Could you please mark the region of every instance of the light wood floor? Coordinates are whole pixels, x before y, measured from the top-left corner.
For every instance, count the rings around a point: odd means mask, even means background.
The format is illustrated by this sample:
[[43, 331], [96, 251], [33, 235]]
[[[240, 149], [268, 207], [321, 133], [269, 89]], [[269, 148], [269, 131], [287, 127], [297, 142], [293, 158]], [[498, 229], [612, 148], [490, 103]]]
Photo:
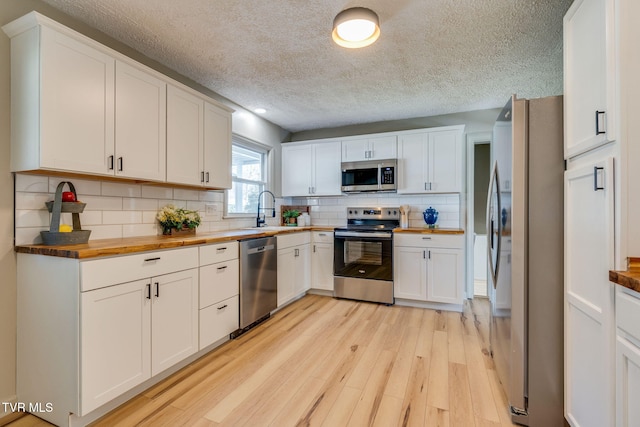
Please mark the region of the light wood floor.
[[[95, 424], [101, 426], [305, 426], [475, 426], [479, 427], [511, 425], [504, 393], [488, 352], [488, 301], [480, 299], [467, 303], [462, 314], [396, 306], [388, 306], [309, 295], [275, 314], [271, 319], [239, 338], [229, 342], [115, 410]], [[31, 426], [48, 425], [28, 415], [11, 426]]]

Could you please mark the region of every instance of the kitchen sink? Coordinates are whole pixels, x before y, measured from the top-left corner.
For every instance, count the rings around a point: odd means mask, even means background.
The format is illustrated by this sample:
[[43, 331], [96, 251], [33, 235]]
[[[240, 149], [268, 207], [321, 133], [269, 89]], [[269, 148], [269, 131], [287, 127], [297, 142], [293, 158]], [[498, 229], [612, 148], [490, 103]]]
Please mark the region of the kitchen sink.
[[261, 231], [259, 230], [268, 231], [276, 231], [289, 230], [293, 228], [295, 229], [297, 227], [283, 226], [266, 226], [262, 227], [252, 227], [247, 229]]

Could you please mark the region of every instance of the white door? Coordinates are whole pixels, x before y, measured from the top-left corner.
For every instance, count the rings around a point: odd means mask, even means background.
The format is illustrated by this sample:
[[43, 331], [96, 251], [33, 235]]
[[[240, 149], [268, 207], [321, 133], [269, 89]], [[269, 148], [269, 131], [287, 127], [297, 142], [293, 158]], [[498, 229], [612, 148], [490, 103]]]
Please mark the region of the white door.
[[313, 149], [312, 145], [296, 145], [288, 146], [285, 144], [282, 149], [282, 188], [283, 196], [306, 196], [311, 194], [312, 180], [312, 161]]
[[312, 184], [313, 195], [323, 196], [328, 195], [341, 195], [341, 145], [339, 141], [330, 142], [314, 144], [313, 149], [313, 156], [314, 162], [313, 167], [314, 173], [313, 186]]
[[401, 135], [398, 144], [399, 148], [398, 175], [398, 193], [425, 193], [428, 189], [428, 173], [427, 173], [429, 154], [428, 153], [428, 133], [417, 133], [415, 134]]
[[617, 379], [618, 379], [616, 400], [617, 404], [616, 425], [619, 427], [631, 427], [640, 426], [640, 406], [637, 401], [637, 397], [640, 392], [640, 348], [634, 345], [624, 338], [618, 337], [617, 342]]
[[455, 304], [462, 304], [463, 278], [464, 271], [463, 260], [463, 250], [459, 249], [447, 249], [436, 248], [427, 250], [427, 300], [435, 302]]
[[615, 391], [613, 385], [614, 372], [613, 363], [614, 346], [613, 329], [613, 286], [608, 279], [608, 271], [613, 268], [613, 196], [614, 192], [613, 171], [613, 160], [609, 159], [567, 171], [565, 175], [565, 403], [566, 417], [571, 425], [584, 427], [614, 425], [612, 398]]
[[167, 89], [167, 182], [193, 185], [203, 185], [205, 179], [203, 160], [204, 100], [173, 86], [169, 85]]
[[152, 298], [152, 375], [156, 375], [192, 354], [198, 350], [198, 269], [190, 269], [153, 278], [151, 282]]
[[428, 190], [433, 192], [446, 193], [453, 193], [461, 191], [462, 179], [462, 157], [460, 135], [460, 131], [429, 132], [429, 152], [428, 159], [429, 168]]
[[113, 175], [113, 171], [109, 169], [109, 156], [114, 153], [114, 59], [103, 53], [62, 34], [43, 26], [41, 30], [41, 85], [40, 89], [41, 105], [40, 132], [41, 136], [40, 163], [43, 168], [108, 175]]
[[369, 155], [369, 150], [368, 141], [365, 137], [361, 139], [357, 139], [349, 140], [342, 141], [342, 162], [349, 162], [367, 160]]
[[295, 294], [294, 288], [295, 272], [295, 263], [294, 250], [293, 246], [288, 248], [278, 249], [277, 260], [277, 306], [280, 307], [292, 299]]
[[333, 291], [333, 266], [334, 248], [332, 244], [328, 243], [314, 243], [313, 246], [311, 272], [312, 270], [312, 288], [330, 291]]
[[204, 107], [204, 150], [203, 148], [205, 180], [204, 185], [207, 187], [231, 189], [231, 114], [227, 111], [208, 102], [205, 102]]
[[427, 297], [427, 261], [426, 263], [427, 252], [426, 248], [412, 247], [394, 246], [394, 297], [422, 301], [426, 301]]
[[80, 387], [82, 415], [86, 414], [151, 377], [151, 318], [150, 281], [147, 279], [81, 293], [80, 368]]
[[373, 138], [368, 138], [369, 150], [369, 159], [378, 160], [393, 159], [397, 158], [397, 138], [394, 134], [393, 136], [384, 136]]
[[116, 175], [125, 177], [159, 181], [165, 181], [166, 174], [166, 83], [148, 73], [118, 61], [116, 65], [116, 96], [115, 100], [116, 124], [115, 129], [116, 151], [114, 166]]
[[300, 245], [294, 248], [295, 267], [294, 276], [294, 295], [298, 296], [310, 289], [311, 283], [311, 263], [310, 244], [303, 244], [305, 245]]
[[614, 140], [613, 130], [614, 126], [613, 113], [607, 98], [612, 96], [613, 84], [607, 79], [613, 79], [613, 52], [608, 51], [608, 46], [613, 46], [613, 30], [607, 29], [608, 21], [612, 22], [610, 10], [614, 1], [604, 0], [576, 0], [564, 17], [564, 72], [565, 158], [571, 157], [608, 140]]

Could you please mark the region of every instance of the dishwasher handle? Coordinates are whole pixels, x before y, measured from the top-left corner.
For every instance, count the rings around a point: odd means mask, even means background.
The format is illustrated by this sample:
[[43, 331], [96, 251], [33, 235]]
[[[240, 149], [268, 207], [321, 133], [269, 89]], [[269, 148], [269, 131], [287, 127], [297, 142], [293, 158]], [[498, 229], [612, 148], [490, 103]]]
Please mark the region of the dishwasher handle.
[[253, 248], [248, 249], [246, 252], [248, 255], [255, 254], [268, 251], [273, 250], [275, 249], [275, 245], [271, 244], [272, 245], [265, 245]]

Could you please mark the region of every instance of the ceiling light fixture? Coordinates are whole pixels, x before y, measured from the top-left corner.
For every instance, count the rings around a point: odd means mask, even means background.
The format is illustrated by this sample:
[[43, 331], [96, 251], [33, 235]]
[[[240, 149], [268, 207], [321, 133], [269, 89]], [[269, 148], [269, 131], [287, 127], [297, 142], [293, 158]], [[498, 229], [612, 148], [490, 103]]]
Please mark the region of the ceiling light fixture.
[[334, 18], [332, 37], [335, 43], [343, 47], [350, 48], [359, 48], [369, 46], [377, 40], [380, 34], [379, 20], [377, 14], [373, 11], [369, 9], [361, 7], [354, 7], [342, 11]]
[[258, 114], [262, 114], [266, 113], [266, 109], [262, 108], [257, 108], [253, 111]]

